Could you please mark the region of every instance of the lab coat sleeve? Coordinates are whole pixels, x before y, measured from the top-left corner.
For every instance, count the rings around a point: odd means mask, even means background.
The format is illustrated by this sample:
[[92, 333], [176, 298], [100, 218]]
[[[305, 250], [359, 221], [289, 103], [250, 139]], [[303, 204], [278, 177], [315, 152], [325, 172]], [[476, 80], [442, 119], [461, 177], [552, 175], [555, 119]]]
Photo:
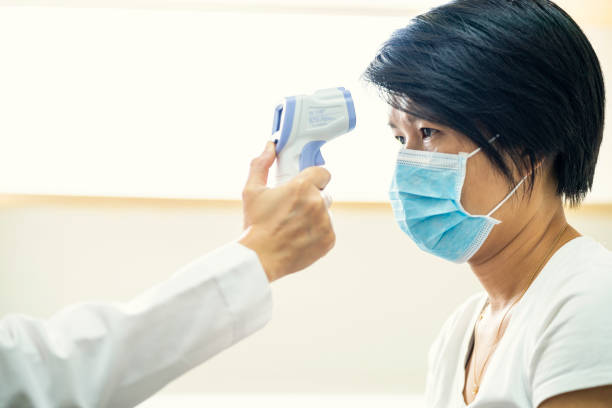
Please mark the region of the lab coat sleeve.
[[272, 303], [270, 285], [255, 252], [234, 241], [195, 260], [164, 281], [127, 303], [89, 303], [74, 305], [59, 312], [46, 321], [19, 315], [9, 315], [0, 320], [0, 407], [12, 406], [57, 407], [63, 406], [86, 407], [132, 407], [160, 389], [170, 381], [264, 326], [271, 317]]

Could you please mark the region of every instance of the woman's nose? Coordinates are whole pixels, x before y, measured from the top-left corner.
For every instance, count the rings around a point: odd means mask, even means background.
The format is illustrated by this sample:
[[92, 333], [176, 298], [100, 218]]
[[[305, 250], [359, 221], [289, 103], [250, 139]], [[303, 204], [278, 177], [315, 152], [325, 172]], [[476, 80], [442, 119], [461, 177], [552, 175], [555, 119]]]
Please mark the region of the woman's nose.
[[404, 148], [414, 150], [424, 150], [423, 140], [420, 135], [418, 130], [411, 130], [406, 131], [404, 135], [405, 139]]

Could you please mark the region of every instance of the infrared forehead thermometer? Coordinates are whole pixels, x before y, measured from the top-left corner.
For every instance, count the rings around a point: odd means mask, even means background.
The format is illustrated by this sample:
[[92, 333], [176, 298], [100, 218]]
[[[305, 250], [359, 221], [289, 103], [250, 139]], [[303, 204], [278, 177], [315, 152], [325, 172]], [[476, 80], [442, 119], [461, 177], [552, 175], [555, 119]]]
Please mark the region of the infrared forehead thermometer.
[[326, 164], [319, 149], [327, 142], [354, 129], [356, 122], [356, 118], [353, 100], [351, 93], [343, 87], [319, 90], [309, 95], [301, 95], [285, 97], [281, 103], [275, 108], [274, 114], [271, 140], [276, 142], [277, 166], [276, 185], [284, 183], [306, 168]]

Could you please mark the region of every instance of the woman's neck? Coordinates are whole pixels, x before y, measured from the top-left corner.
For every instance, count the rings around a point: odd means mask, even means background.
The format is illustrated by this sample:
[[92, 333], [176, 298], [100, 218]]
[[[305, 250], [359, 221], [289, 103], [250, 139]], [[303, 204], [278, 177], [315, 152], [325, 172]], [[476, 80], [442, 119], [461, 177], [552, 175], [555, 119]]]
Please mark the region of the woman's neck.
[[539, 208], [518, 233], [509, 239], [501, 249], [484, 260], [480, 261], [470, 262], [470, 266], [487, 292], [492, 311], [502, 311], [516, 300], [530, 284], [535, 277], [554, 252], [570, 240], [580, 235], [577, 231], [570, 227], [565, 228], [567, 223], [561, 202], [560, 200], [546, 208]]

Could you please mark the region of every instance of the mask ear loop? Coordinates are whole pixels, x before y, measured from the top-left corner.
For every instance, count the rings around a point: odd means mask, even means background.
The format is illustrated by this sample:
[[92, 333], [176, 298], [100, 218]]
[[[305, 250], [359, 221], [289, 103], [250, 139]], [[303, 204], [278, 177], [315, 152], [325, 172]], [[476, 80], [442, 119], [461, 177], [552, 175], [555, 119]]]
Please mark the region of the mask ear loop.
[[[521, 180], [499, 204], [492, 210], [487, 214], [487, 217], [489, 217], [501, 207], [516, 191], [526, 179], [534, 171], [532, 170], [525, 176], [521, 179]], [[542, 166], [542, 161], [540, 161], [534, 170], [537, 169]]]
[[522, 185], [525, 180], [529, 175], [528, 173], [518, 184], [517, 184], [501, 202], [487, 214], [487, 217], [491, 217], [491, 215], [497, 211], [502, 205], [506, 203], [511, 196], [515, 193], [518, 188]]
[[[466, 158], [469, 158], [473, 156], [481, 151], [481, 150], [480, 146], [479, 148], [468, 154], [467, 154]], [[501, 136], [498, 134], [488, 140], [488, 143], [491, 143]]]
[[[516, 191], [525, 180], [526, 179], [528, 175], [527, 175], [508, 193], [506, 197], [487, 214], [487, 217], [489, 217], [499, 209]], [[481, 148], [479, 146], [479, 148], [475, 150], [467, 155], [467, 158], [469, 158], [480, 152]], [[495, 136], [488, 140], [488, 143], [491, 143], [500, 137], [500, 134], [496, 134]]]

